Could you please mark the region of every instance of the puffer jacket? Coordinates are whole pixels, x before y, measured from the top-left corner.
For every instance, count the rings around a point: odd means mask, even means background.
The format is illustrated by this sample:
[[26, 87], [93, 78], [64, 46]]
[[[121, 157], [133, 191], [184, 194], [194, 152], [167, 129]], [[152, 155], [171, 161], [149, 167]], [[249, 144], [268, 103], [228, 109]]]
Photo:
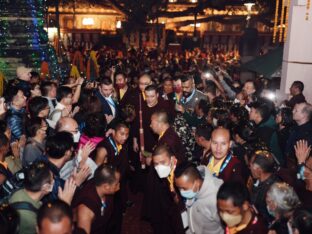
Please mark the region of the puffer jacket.
[[25, 119], [25, 108], [18, 110], [11, 106], [7, 114], [7, 123], [9, 127], [11, 130], [12, 135], [11, 138], [11, 142], [18, 140], [25, 132], [24, 128], [25, 124], [24, 125]]

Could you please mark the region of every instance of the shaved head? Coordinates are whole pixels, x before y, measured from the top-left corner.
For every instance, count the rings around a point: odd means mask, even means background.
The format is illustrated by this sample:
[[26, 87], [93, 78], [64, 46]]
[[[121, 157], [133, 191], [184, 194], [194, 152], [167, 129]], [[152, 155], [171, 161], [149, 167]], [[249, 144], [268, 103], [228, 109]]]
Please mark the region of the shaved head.
[[211, 148], [212, 154], [216, 161], [217, 160], [221, 160], [226, 157], [230, 150], [231, 142], [230, 136], [230, 132], [228, 129], [222, 128], [217, 128], [212, 132], [211, 141]]
[[219, 136], [223, 136], [225, 138], [229, 141], [230, 141], [230, 131], [228, 129], [224, 128], [219, 127], [221, 128], [216, 128], [212, 133], [212, 134], [211, 138], [215, 138]]
[[77, 121], [72, 118], [68, 117], [62, 117], [57, 123], [56, 128], [55, 128], [57, 132], [63, 131], [72, 132], [76, 131], [78, 127]]
[[155, 116], [156, 117], [158, 122], [163, 123], [169, 123], [168, 119], [168, 115], [167, 112], [163, 111], [156, 111], [158, 112], [154, 112], [152, 116]]

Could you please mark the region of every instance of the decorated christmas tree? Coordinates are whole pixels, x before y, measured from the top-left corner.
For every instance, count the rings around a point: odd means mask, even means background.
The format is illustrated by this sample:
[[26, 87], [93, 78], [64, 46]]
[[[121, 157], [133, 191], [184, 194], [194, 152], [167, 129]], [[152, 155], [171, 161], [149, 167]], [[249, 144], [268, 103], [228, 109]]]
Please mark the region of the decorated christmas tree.
[[47, 61], [49, 65], [49, 70], [52, 71], [51, 78], [57, 78], [60, 72], [54, 50], [51, 46], [48, 46], [48, 37], [46, 32], [44, 29], [44, 22], [45, 0], [0, 0], [0, 70], [4, 74], [6, 79], [11, 79], [16, 77], [16, 68], [19, 66], [24, 65], [39, 71], [42, 61]]

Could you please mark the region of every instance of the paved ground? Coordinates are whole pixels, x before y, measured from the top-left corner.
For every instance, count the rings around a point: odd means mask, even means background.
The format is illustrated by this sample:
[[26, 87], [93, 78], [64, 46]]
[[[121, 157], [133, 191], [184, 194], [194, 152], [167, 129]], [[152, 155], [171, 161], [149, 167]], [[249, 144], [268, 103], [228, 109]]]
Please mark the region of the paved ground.
[[122, 234], [152, 234], [153, 232], [149, 223], [142, 220], [141, 220], [140, 216], [143, 197], [144, 196], [140, 193], [139, 193], [135, 195], [130, 193], [129, 191], [129, 199], [135, 203], [132, 207], [128, 208], [126, 213], [124, 216], [123, 224], [122, 229]]

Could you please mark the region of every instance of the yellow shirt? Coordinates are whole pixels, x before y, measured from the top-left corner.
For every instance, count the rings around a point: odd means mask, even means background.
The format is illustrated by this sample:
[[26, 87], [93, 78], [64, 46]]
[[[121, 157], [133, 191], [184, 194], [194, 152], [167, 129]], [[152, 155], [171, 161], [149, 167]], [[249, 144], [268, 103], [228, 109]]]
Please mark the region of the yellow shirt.
[[246, 228], [248, 226], [246, 224], [242, 224], [237, 227], [230, 227], [232, 228], [228, 227], [229, 234], [235, 234], [240, 231]]
[[165, 131], [161, 133], [160, 134], [158, 140], [160, 140], [163, 135], [164, 135]]
[[119, 154], [122, 149], [122, 145], [120, 144], [116, 144], [117, 149], [118, 153]]
[[213, 162], [215, 161], [214, 157], [212, 157], [207, 166], [208, 169], [211, 173], [216, 175], [217, 177], [219, 174], [219, 172], [221, 168], [222, 164], [224, 161], [226, 157], [225, 157], [216, 164]]
[[170, 189], [171, 192], [175, 192], [174, 183], [174, 169], [172, 170], [171, 171], [167, 179], [168, 179], [169, 183]]
[[119, 89], [120, 99], [122, 99], [127, 90], [121, 89]]
[[145, 92], [142, 92], [142, 96], [144, 101], [146, 100], [146, 97]]

